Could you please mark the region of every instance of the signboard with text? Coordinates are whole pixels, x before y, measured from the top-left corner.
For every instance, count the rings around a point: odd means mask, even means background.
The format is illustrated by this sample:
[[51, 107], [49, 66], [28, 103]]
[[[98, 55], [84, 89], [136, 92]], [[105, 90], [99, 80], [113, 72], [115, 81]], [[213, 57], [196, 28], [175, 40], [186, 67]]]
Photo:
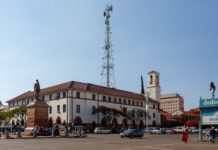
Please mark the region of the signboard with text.
[[218, 107], [218, 98], [213, 98], [215, 99], [200, 99], [200, 108], [207, 107]]
[[202, 117], [202, 125], [217, 125], [218, 123], [218, 108], [206, 108], [202, 109], [201, 113]]
[[202, 141], [203, 139], [203, 132], [202, 127], [205, 125], [218, 125], [218, 98], [213, 98], [211, 99], [201, 99], [199, 100], [200, 116], [199, 133], [199, 140]]

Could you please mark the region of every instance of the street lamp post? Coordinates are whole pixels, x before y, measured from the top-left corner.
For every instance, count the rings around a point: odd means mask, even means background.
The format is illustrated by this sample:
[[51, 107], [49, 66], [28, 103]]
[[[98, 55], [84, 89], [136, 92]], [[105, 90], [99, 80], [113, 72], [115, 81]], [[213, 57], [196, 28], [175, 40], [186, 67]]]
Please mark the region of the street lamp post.
[[149, 107], [148, 102], [148, 92], [145, 93], [145, 97], [146, 103], [145, 103], [146, 117], [146, 128], [148, 131], [148, 111]]

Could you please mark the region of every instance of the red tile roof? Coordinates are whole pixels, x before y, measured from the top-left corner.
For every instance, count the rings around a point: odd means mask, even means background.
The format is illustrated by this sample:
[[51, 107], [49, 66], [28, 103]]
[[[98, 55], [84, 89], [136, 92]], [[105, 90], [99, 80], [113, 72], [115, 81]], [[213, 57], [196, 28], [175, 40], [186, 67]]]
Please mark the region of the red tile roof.
[[25, 98], [30, 98], [34, 96], [34, 92], [30, 91], [28, 91], [24, 93], [8, 101], [15, 100], [17, 100]]
[[144, 96], [143, 95], [131, 92], [117, 89], [113, 88], [110, 88], [97, 85], [92, 84], [88, 84], [88, 89], [86, 90], [98, 93], [102, 93], [110, 95], [121, 96], [128, 98], [132, 98], [137, 99], [144, 100]]
[[[103, 86], [96, 85], [88, 83], [83, 83], [74, 81], [71, 81], [64, 83], [49, 87], [41, 89], [40, 95], [43, 95], [51, 93], [65, 90], [70, 89], [74, 89], [82, 91], [89, 91], [97, 93], [101, 93], [106, 95], [123, 96], [121, 97], [131, 98], [135, 99], [144, 100], [144, 96], [143, 95], [131, 92], [118, 89], [105, 87]], [[30, 98], [34, 97], [34, 92], [30, 91], [28, 91], [8, 101], [8, 102], [10, 101], [19, 100], [23, 99]]]
[[189, 111], [184, 111], [184, 114], [183, 115], [185, 116], [198, 117], [199, 115]]
[[191, 112], [196, 113], [200, 113], [200, 108], [198, 107], [196, 108], [194, 108], [190, 110]]
[[168, 120], [175, 121], [176, 119], [176, 117], [172, 115], [172, 114], [162, 110], [160, 112], [162, 116], [163, 116]]

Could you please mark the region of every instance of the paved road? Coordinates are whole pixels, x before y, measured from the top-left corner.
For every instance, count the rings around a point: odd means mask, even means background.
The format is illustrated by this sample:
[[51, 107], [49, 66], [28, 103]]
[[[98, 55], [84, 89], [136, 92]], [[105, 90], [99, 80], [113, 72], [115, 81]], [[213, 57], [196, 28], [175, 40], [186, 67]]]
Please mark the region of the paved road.
[[100, 135], [90, 134], [85, 138], [57, 138], [43, 137], [35, 139], [0, 139], [0, 150], [218, 150], [218, 142], [214, 144], [208, 142], [198, 143], [198, 135], [190, 135], [188, 143], [182, 143], [180, 140], [182, 135], [147, 135], [142, 139], [130, 139], [126, 138], [122, 139], [117, 135]]

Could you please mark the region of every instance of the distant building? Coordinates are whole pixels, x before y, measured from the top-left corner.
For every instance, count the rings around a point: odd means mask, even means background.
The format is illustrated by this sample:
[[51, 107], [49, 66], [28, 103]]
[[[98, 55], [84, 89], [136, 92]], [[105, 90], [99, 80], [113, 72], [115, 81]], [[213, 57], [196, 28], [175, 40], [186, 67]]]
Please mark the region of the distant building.
[[174, 94], [167, 94], [161, 95], [160, 102], [160, 109], [166, 112], [171, 113], [172, 113], [179, 110], [182, 111], [184, 111], [184, 101], [183, 97], [176, 93]]
[[4, 112], [8, 110], [8, 106], [2, 104], [1, 100], [0, 103], [0, 112]]
[[[67, 123], [71, 123], [75, 124], [80, 123], [92, 124], [94, 122], [97, 124], [102, 124], [104, 117], [102, 113], [93, 113], [95, 109], [101, 106], [114, 109], [121, 110], [129, 111], [136, 110], [145, 110], [145, 98], [143, 95], [132, 92], [122, 90], [118, 89], [101, 86], [88, 83], [84, 83], [73, 81], [63, 83], [49, 87], [41, 89], [40, 95], [41, 99], [46, 101], [49, 106], [49, 124], [51, 125], [55, 122], [59, 124]], [[147, 86], [149, 106], [149, 126], [155, 125], [159, 126], [161, 122], [160, 121], [159, 105], [160, 99], [159, 72], [152, 71], [147, 75], [149, 82]], [[9, 106], [10, 110], [20, 106], [26, 105], [33, 101], [34, 96], [34, 92], [28, 91], [8, 101]], [[126, 118], [122, 116], [113, 116], [111, 122], [115, 122], [120, 125], [124, 122], [128, 122]], [[143, 121], [144, 125], [146, 123], [145, 118], [141, 117], [131, 121], [135, 121], [136, 124]]]
[[198, 127], [200, 118], [199, 108], [194, 108], [196, 109], [192, 109], [188, 111], [185, 111], [177, 110], [172, 113], [169, 113], [162, 110], [161, 111], [162, 126], [167, 127], [181, 126], [181, 125], [194, 126]]

